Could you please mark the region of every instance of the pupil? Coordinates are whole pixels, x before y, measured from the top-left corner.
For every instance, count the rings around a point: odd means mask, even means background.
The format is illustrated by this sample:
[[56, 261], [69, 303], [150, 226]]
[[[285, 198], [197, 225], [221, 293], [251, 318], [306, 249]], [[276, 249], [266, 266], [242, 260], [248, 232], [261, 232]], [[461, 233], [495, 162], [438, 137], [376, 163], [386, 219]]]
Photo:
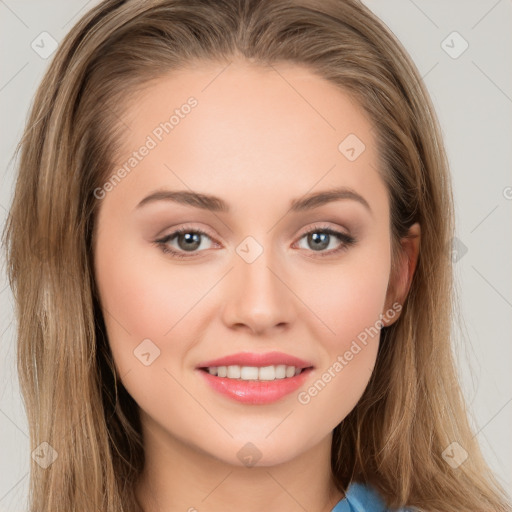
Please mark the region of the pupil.
[[[198, 248], [200, 244], [200, 234], [196, 233], [190, 234], [192, 233], [185, 233], [187, 234], [182, 234], [178, 236], [178, 244], [180, 248], [185, 250], [190, 251]], [[184, 246], [179, 242], [183, 239], [187, 242]]]
[[327, 233], [313, 233], [308, 236], [308, 240], [315, 242], [312, 244], [313, 248], [318, 248], [323, 249], [327, 247], [328, 247], [328, 237], [331, 236]]

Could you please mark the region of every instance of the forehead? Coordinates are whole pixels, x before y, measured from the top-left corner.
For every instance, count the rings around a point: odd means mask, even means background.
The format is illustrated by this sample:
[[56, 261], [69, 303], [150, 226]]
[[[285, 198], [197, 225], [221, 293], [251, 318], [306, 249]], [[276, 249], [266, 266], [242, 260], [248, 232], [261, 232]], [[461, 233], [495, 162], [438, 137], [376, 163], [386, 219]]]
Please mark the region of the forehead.
[[295, 198], [314, 189], [342, 184], [359, 190], [367, 188], [380, 179], [373, 126], [362, 107], [345, 91], [305, 68], [289, 64], [272, 65], [265, 67], [236, 61], [229, 63], [200, 63], [168, 74], [150, 82], [143, 91], [129, 98], [121, 119], [130, 128], [125, 132], [121, 150], [116, 161], [117, 167], [125, 164], [133, 153], [143, 146], [151, 147], [138, 161], [126, 182], [139, 191], [166, 186], [206, 191], [221, 196], [230, 189], [259, 191], [271, 197], [281, 190]]

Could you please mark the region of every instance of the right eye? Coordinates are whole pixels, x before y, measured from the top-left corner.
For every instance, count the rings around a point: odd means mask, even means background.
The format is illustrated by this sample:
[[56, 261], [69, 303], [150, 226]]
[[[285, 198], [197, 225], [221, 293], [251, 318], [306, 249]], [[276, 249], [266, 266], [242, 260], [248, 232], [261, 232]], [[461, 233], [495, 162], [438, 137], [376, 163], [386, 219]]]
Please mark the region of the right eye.
[[[194, 228], [194, 229], [185, 227], [174, 231], [171, 233], [153, 242], [165, 253], [170, 254], [178, 258], [185, 258], [194, 257], [197, 252], [203, 252], [204, 246], [202, 238], [206, 237], [210, 240], [213, 240], [205, 231]], [[178, 247], [171, 245], [172, 243], [176, 243]], [[202, 248], [202, 250], [197, 250]], [[190, 255], [186, 253], [191, 253]]]

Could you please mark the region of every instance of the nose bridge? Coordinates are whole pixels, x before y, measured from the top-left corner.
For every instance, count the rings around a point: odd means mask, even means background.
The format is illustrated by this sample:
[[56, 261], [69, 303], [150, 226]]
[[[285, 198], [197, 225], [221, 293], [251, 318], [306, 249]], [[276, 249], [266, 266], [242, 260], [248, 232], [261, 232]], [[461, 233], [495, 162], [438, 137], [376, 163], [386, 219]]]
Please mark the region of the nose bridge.
[[281, 270], [282, 266], [278, 260], [277, 254], [270, 246], [265, 247], [252, 237], [248, 237], [237, 246], [235, 257], [235, 268], [230, 277], [230, 289], [226, 298], [227, 302], [224, 310], [226, 322], [231, 325], [244, 324], [252, 330], [259, 332], [292, 322], [293, 306], [293, 296], [285, 284], [286, 278]]

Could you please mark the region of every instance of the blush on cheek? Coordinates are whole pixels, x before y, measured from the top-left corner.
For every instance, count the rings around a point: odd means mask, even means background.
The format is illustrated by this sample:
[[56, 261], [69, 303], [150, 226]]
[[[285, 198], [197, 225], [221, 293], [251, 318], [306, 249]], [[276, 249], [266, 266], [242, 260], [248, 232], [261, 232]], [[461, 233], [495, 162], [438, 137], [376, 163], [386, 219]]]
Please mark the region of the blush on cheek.
[[308, 303], [313, 311], [317, 312], [324, 325], [321, 336], [337, 353], [347, 350], [353, 340], [359, 337], [363, 338], [365, 332], [371, 331], [373, 335], [367, 337], [378, 344], [378, 333], [376, 333], [375, 325], [383, 311], [386, 295], [388, 276], [386, 267], [376, 264], [373, 271], [364, 270], [355, 270], [348, 268], [335, 279], [314, 280], [317, 286], [307, 294]]
[[121, 258], [117, 258], [115, 262], [106, 259], [98, 261], [98, 268], [97, 277], [101, 285], [102, 304], [118, 322], [129, 332], [138, 337], [162, 337], [190, 310], [207, 289], [206, 281], [193, 274], [191, 270], [185, 272], [181, 266], [174, 270], [168, 265], [163, 269], [150, 265], [146, 265], [142, 257], [138, 262], [135, 258], [130, 260]]
[[378, 329], [375, 328], [379, 326], [378, 322], [384, 303], [384, 296], [380, 294], [376, 295], [375, 293], [350, 298], [347, 302], [342, 303], [338, 312], [337, 321], [335, 325], [335, 330], [343, 334], [342, 340], [344, 344], [348, 344], [355, 339], [363, 339], [363, 334], [371, 331], [370, 339], [374, 339], [378, 340]]

